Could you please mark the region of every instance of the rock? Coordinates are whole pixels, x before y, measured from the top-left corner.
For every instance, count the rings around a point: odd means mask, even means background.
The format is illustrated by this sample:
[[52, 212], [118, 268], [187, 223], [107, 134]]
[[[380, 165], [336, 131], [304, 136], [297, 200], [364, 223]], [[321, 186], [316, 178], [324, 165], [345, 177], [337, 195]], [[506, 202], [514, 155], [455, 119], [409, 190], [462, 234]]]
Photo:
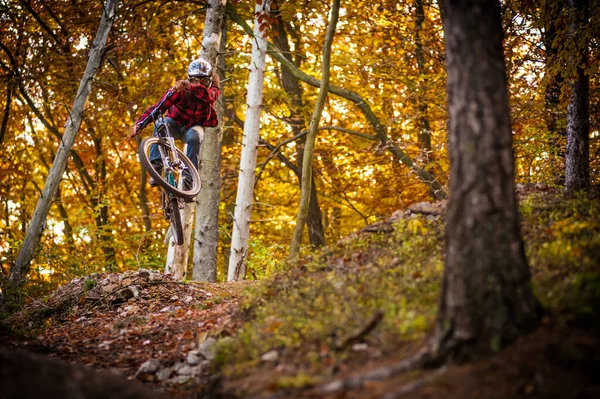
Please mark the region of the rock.
[[192, 377], [188, 376], [179, 375], [177, 376], [172, 378], [167, 381], [166, 382], [172, 385], [181, 385], [186, 383], [190, 381]]
[[183, 302], [184, 304], [188, 305], [193, 301], [193, 297], [191, 295], [187, 295], [189, 296], [184, 297]]
[[198, 350], [198, 351], [205, 359], [212, 360], [216, 357], [217, 348], [215, 339], [211, 337], [199, 345]]
[[173, 370], [172, 367], [167, 367], [160, 369], [156, 374], [156, 375], [159, 381], [166, 381], [171, 375]]
[[193, 366], [199, 364], [201, 360], [200, 353], [198, 350], [193, 350], [189, 352], [188, 353], [187, 358], [187, 362], [188, 364]]
[[180, 375], [192, 375], [193, 371], [193, 369], [192, 367], [188, 365], [184, 365], [184, 366], [180, 368], [177, 372]]
[[400, 220], [404, 217], [404, 213], [402, 210], [398, 210], [394, 212], [393, 212], [390, 218], [393, 221]]
[[446, 203], [445, 201], [441, 201], [436, 203], [424, 202], [417, 203], [410, 205], [408, 209], [412, 212], [421, 214], [430, 215], [442, 215], [445, 211]]
[[149, 277], [150, 275], [150, 271], [146, 269], [139, 269], [138, 274], [138, 276], [143, 277]]
[[266, 362], [272, 362], [277, 360], [279, 356], [279, 354], [276, 350], [272, 350], [267, 352], [260, 357], [260, 360]]
[[150, 359], [142, 364], [139, 368], [135, 374], [135, 378], [140, 379], [142, 376], [150, 374], [154, 374], [160, 367], [160, 361], [156, 359]]

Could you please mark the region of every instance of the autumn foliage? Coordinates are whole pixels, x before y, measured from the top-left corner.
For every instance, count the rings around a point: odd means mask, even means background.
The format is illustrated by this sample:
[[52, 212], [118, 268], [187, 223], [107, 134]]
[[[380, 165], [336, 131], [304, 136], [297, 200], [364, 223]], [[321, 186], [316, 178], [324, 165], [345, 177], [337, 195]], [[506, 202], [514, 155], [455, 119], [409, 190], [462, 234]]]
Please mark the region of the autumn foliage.
[[[185, 76], [187, 64], [200, 53], [205, 4], [193, 1], [167, 2], [134, 0], [123, 5], [112, 29], [101, 70], [97, 73], [83, 123], [53, 205], [29, 277], [29, 293], [45, 292], [74, 278], [96, 272], [163, 267], [166, 250], [162, 240], [168, 224], [162, 218], [157, 190], [148, 189], [148, 204], [140, 203], [142, 172], [136, 156], [136, 142], [125, 140], [129, 128], [145, 108], [154, 103], [167, 88]], [[58, 146], [99, 19], [101, 2], [46, 1], [0, 1], [0, 202], [0, 266], [3, 280], [10, 272]], [[379, 2], [354, 1], [342, 11], [332, 51], [331, 83], [355, 92], [368, 101], [390, 138], [388, 145], [396, 145], [445, 186], [448, 180], [446, 75], [439, 3], [424, 1], [422, 19], [415, 12], [415, 3], [386, 0]], [[564, 167], [566, 111], [570, 90], [567, 80], [574, 72], [568, 57], [581, 48], [583, 38], [600, 38], [600, 13], [592, 9], [590, 22], [575, 39], [569, 35], [566, 10], [558, 10], [551, 2], [521, 1], [502, 5], [517, 178], [518, 182], [560, 185]], [[321, 126], [317, 139], [313, 173], [328, 245], [368, 224], [372, 224], [409, 205], [432, 198], [428, 188], [412, 171], [392, 158], [385, 145], [374, 139], [373, 129], [355, 104], [331, 94], [325, 106]], [[302, 84], [302, 106], [298, 109], [284, 89], [281, 66], [268, 56], [258, 159], [260, 177], [255, 186], [248, 276], [259, 278], [277, 268], [273, 261], [284, 258], [291, 237], [300, 190], [292, 165], [297, 164], [298, 148], [291, 142], [272, 155], [273, 148], [292, 136], [299, 119], [290, 117], [297, 111], [308, 122], [319, 90]], [[231, 20], [228, 25], [224, 96], [226, 100], [221, 176], [219, 279], [225, 278], [240, 151], [251, 39]], [[271, 9], [281, 13], [294, 64], [310, 76], [319, 77], [329, 5], [317, 1], [272, 4]], [[590, 76], [590, 167], [593, 183], [600, 181], [599, 140], [600, 109], [599, 56], [597, 45], [591, 47], [586, 73]], [[272, 41], [279, 35], [275, 15], [259, 16]], [[253, 2], [238, 2], [234, 6], [247, 21], [254, 19]], [[429, 144], [422, 140], [426, 121]], [[555, 97], [548, 97], [550, 85], [555, 85]], [[546, 38], [552, 22], [555, 35]]]

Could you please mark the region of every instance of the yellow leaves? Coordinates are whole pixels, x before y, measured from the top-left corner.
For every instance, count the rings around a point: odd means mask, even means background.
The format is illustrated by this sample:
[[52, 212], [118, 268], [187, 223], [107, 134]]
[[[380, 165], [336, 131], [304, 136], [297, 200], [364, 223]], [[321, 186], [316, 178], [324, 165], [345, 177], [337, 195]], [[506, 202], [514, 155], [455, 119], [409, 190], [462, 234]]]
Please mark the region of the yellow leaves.
[[420, 218], [413, 218], [408, 221], [408, 231], [414, 235], [418, 234], [423, 235], [427, 234], [427, 229], [423, 222]]
[[276, 333], [283, 324], [283, 322], [274, 316], [270, 316], [266, 318], [264, 322], [264, 326], [263, 330], [266, 332], [271, 333]]

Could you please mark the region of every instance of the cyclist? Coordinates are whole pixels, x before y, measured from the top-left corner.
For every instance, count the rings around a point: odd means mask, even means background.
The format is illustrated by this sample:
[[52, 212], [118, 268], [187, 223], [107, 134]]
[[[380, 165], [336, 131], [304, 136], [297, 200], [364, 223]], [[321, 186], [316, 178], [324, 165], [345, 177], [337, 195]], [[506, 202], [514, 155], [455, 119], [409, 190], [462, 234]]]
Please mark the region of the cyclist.
[[[152, 115], [161, 101], [170, 95], [164, 102], [159, 111], [161, 113], [167, 112], [164, 121], [168, 124], [170, 133], [174, 138], [187, 144], [187, 156], [198, 170], [199, 154], [203, 137], [203, 127], [214, 127], [218, 125], [218, 120], [214, 105], [220, 93], [219, 78], [208, 61], [202, 58], [198, 58], [190, 63], [188, 70], [188, 79], [179, 81], [162, 96], [161, 100], [146, 110], [131, 129], [129, 137], [133, 138], [153, 120]], [[157, 145], [153, 145], [150, 151], [150, 161], [157, 172], [161, 173], [163, 165]], [[191, 183], [188, 179], [184, 179], [184, 188], [187, 189]], [[157, 184], [151, 176], [150, 184], [155, 187]], [[157, 126], [155, 126], [154, 135], [157, 135]]]

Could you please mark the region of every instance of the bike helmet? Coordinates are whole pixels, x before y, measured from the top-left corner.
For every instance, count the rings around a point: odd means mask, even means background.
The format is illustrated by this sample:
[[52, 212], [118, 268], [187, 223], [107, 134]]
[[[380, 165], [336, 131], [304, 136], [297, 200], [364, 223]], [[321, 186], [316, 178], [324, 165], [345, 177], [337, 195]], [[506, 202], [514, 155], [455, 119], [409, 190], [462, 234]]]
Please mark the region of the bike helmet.
[[206, 60], [202, 58], [198, 58], [190, 63], [188, 70], [188, 77], [192, 78], [196, 78], [211, 77], [212, 75], [212, 67], [210, 63]]

